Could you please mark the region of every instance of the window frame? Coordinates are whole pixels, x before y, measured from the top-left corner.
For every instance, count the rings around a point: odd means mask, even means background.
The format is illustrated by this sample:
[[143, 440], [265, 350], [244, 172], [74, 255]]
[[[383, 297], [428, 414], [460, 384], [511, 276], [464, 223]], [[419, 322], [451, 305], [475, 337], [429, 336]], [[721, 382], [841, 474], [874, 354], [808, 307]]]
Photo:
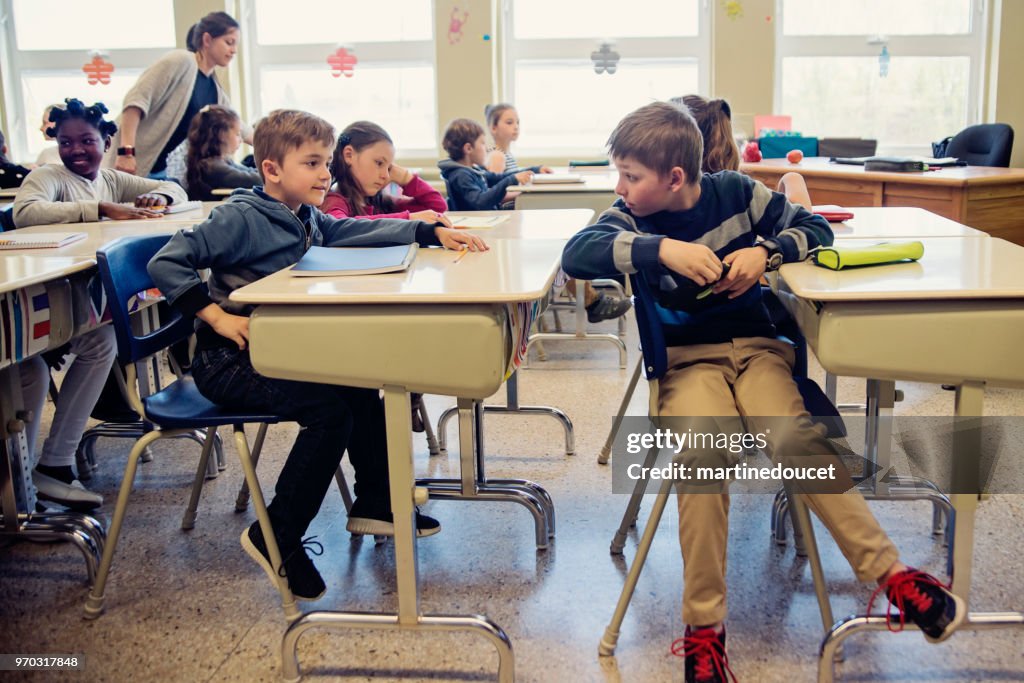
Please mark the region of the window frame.
[[[0, 55], [4, 56], [0, 72], [3, 84], [3, 97], [4, 131], [10, 159], [24, 163], [33, 163], [35, 158], [29, 158], [29, 134], [36, 134], [42, 112], [25, 112], [23, 74], [36, 76], [45, 74], [64, 75], [70, 72], [78, 72], [84, 81], [86, 75], [80, 70], [91, 58], [91, 51], [82, 49], [62, 50], [39, 50], [25, 51], [18, 49], [12, 0], [0, 0]], [[114, 64], [117, 70], [142, 72], [171, 50], [176, 49], [175, 45], [150, 48], [104, 49], [100, 44], [96, 49], [102, 52], [107, 60]], [[120, 114], [123, 101], [114, 102], [102, 99], [110, 111], [110, 117], [115, 118]]]
[[[785, 0], [776, 0], [773, 112], [788, 113], [783, 111], [783, 60], [793, 57], [868, 57], [877, 59], [884, 43], [891, 53], [901, 57], [967, 57], [970, 61], [965, 127], [982, 121], [984, 76], [986, 67], [986, 43], [989, 17], [986, 0], [970, 0], [971, 32], [964, 34], [929, 34], [882, 36], [861, 34], [817, 36], [799, 35], [785, 35], [784, 30]], [[930, 143], [908, 144], [878, 140], [878, 154], [931, 156]]]
[[[710, 92], [712, 44], [711, 36], [714, 7], [706, 0], [697, 0], [698, 12], [698, 34], [692, 37], [569, 38], [515, 39], [514, 12], [514, 0], [499, 0], [501, 44], [501, 81], [497, 90], [502, 94], [500, 101], [515, 103], [515, 66], [518, 61], [538, 61], [559, 62], [578, 61], [598, 48], [602, 42], [607, 42], [628, 61], [696, 59], [698, 74], [698, 92]], [[517, 152], [527, 156], [543, 156], [546, 150], [517, 143]], [[572, 155], [594, 154], [594, 148], [564, 148], [565, 153]]]
[[[324, 43], [260, 45], [255, 13], [257, 0], [240, 0], [240, 9], [242, 30], [245, 37], [242, 42], [242, 73], [245, 84], [243, 99], [246, 113], [253, 122], [267, 113], [262, 111], [259, 93], [261, 85], [261, 70], [267, 67], [304, 68], [313, 67], [327, 69], [325, 57], [337, 48], [337, 43]], [[344, 45], [351, 45], [359, 61], [358, 69], [369, 65], [392, 67], [415, 66], [430, 66], [434, 77], [434, 103], [429, 130], [436, 130], [438, 125], [438, 76], [435, 46], [437, 38], [435, 22], [431, 21], [431, 36], [429, 40], [413, 41], [362, 42], [346, 41]], [[412, 147], [405, 145], [401, 139], [396, 139], [396, 157], [411, 158], [430, 158], [436, 155], [436, 140], [425, 147]], [[339, 129], [351, 121], [331, 121]], [[431, 7], [431, 18], [436, 11], [435, 0], [429, 0]]]

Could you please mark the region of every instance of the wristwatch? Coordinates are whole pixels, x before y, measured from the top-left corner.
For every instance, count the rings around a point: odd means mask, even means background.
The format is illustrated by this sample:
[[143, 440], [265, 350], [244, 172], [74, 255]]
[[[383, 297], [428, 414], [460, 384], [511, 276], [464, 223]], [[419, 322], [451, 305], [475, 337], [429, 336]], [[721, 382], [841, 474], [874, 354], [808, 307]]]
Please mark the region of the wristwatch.
[[765, 240], [760, 245], [768, 251], [765, 272], [771, 272], [778, 270], [783, 263], [784, 259], [780, 246], [775, 242]]
[[135, 156], [135, 146], [123, 146], [117, 148], [117, 156]]

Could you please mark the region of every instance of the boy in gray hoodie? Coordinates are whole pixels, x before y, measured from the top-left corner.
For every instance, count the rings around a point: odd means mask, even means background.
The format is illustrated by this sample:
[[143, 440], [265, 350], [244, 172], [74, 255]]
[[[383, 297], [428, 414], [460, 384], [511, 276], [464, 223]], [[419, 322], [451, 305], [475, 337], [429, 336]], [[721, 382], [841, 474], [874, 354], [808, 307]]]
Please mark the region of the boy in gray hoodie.
[[[318, 210], [332, 181], [328, 170], [334, 142], [334, 127], [317, 116], [294, 110], [274, 110], [256, 126], [254, 137], [255, 159], [265, 185], [249, 190], [240, 189], [191, 232], [178, 232], [150, 262], [148, 271], [171, 305], [186, 315], [196, 315], [197, 350], [191, 369], [198, 388], [211, 401], [247, 410], [270, 412], [299, 423], [301, 428], [280, 475], [268, 510], [290, 589], [298, 600], [317, 600], [325, 591], [325, 583], [307, 554], [303, 534], [318, 511], [346, 448], [356, 473], [354, 502], [346, 529], [356, 534], [394, 535], [390, 501], [383, 406], [376, 390], [266, 378], [253, 369], [247, 348], [249, 317], [254, 307], [229, 301], [231, 291], [296, 263], [311, 246], [380, 246], [411, 243], [477, 250], [488, 249], [479, 237], [418, 221], [392, 220], [333, 219]], [[276, 581], [258, 522], [241, 534], [242, 547]], [[437, 520], [417, 513], [417, 532], [421, 537], [439, 532]], [[197, 271], [209, 268], [211, 273], [205, 286]]]

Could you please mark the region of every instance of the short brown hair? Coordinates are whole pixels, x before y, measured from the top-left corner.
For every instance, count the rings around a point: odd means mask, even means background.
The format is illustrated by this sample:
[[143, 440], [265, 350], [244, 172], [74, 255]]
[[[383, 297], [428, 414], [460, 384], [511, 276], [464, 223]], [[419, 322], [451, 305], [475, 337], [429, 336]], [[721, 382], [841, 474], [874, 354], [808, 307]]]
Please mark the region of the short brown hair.
[[668, 100], [674, 104], [686, 108], [694, 118], [701, 132], [704, 144], [702, 160], [702, 172], [707, 173], [714, 173], [724, 170], [739, 171], [740, 155], [735, 140], [731, 123], [731, 109], [724, 99], [707, 99], [698, 95], [686, 95]]
[[673, 167], [681, 167], [689, 184], [700, 182], [703, 140], [699, 129], [691, 114], [667, 102], [656, 102], [644, 106], [632, 112], [620, 121], [607, 141], [607, 146], [612, 157], [632, 159], [655, 171], [660, 175], [667, 175]]
[[464, 158], [463, 148], [465, 144], [473, 144], [480, 137], [484, 135], [484, 128], [474, 120], [463, 118], [452, 120], [448, 125], [443, 136], [442, 145], [451, 160], [458, 161]]
[[278, 109], [271, 112], [257, 123], [253, 137], [254, 160], [259, 173], [263, 178], [262, 161], [268, 159], [280, 164], [288, 152], [301, 146], [307, 142], [319, 142], [332, 149], [334, 144], [334, 127], [323, 119], [310, 113], [297, 110]]

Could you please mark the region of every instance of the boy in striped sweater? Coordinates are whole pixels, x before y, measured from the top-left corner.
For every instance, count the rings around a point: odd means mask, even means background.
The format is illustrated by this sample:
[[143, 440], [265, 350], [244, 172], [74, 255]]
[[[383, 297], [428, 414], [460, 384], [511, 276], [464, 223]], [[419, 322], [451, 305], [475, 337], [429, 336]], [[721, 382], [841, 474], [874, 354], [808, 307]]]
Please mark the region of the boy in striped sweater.
[[[966, 616], [966, 604], [929, 575], [907, 567], [849, 479], [832, 445], [811, 421], [792, 376], [794, 353], [790, 343], [777, 337], [757, 284], [765, 271], [805, 259], [815, 247], [832, 244], [833, 235], [826, 221], [740, 173], [730, 171], [701, 175], [702, 135], [690, 113], [668, 103], [651, 103], [626, 116], [612, 133], [607, 145], [620, 177], [615, 191], [621, 198], [594, 223], [570, 239], [563, 254], [563, 270], [574, 278], [589, 279], [641, 271], [652, 288], [667, 345], [667, 370], [659, 383], [659, 418], [680, 434], [696, 426], [700, 432], [742, 419], [746, 433], [766, 436], [768, 454], [774, 460], [816, 466], [834, 464], [842, 476], [825, 485], [801, 487], [801, 495], [831, 533], [861, 582], [876, 581], [904, 617], [917, 624], [931, 642], [948, 638]], [[732, 675], [725, 652], [726, 552], [729, 500], [724, 484], [716, 486], [677, 485], [680, 542], [684, 563], [683, 621], [687, 624], [682, 642], [673, 643], [672, 652], [684, 655], [685, 681], [720, 682]], [[685, 464], [719, 467], [731, 464], [729, 449], [690, 449], [682, 453]], [[779, 418], [786, 418], [785, 429], [772, 429]]]

